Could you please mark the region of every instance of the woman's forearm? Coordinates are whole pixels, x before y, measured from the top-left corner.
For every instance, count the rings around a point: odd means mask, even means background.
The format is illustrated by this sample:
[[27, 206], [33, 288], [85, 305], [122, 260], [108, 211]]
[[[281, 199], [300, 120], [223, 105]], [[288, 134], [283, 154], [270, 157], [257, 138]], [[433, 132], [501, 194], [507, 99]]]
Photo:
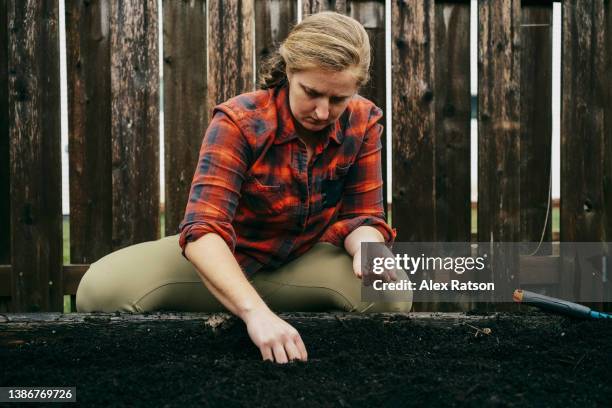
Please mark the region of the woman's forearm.
[[185, 255], [195, 267], [204, 283], [214, 296], [232, 313], [244, 320], [249, 313], [257, 309], [268, 307], [244, 275], [237, 261], [225, 242], [220, 236], [214, 233], [209, 233], [192, 242], [188, 243], [185, 249]]

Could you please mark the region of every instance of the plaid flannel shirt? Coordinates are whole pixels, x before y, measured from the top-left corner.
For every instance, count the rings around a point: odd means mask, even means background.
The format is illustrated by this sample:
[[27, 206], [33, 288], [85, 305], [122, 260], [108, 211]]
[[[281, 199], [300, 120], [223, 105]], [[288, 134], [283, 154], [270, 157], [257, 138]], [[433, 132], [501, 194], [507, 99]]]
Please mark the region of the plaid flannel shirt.
[[390, 245], [397, 234], [385, 221], [382, 188], [381, 153], [382, 111], [367, 99], [355, 94], [337, 121], [324, 130], [325, 136], [315, 148], [311, 164], [307, 163], [307, 148], [297, 136], [288, 101], [287, 84], [274, 89], [262, 90], [239, 95], [215, 107], [212, 119], [203, 139], [184, 217], [179, 227], [183, 257], [186, 244], [208, 233], [215, 233], [225, 240], [247, 277], [263, 267], [274, 269], [300, 256], [318, 242], [328, 242], [343, 248], [345, 236], [363, 224], [375, 227]]

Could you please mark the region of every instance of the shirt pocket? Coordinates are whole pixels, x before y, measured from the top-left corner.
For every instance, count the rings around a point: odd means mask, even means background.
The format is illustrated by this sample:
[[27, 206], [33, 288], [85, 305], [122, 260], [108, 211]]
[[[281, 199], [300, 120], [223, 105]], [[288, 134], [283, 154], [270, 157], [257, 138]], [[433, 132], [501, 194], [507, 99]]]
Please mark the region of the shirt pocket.
[[276, 215], [284, 213], [287, 209], [284, 198], [284, 189], [282, 185], [268, 185], [264, 184], [257, 178], [250, 176], [243, 184], [241, 190], [242, 200], [246, 207], [257, 214]]
[[342, 198], [346, 175], [350, 168], [350, 164], [346, 165], [337, 165], [330, 170], [328, 178], [323, 180], [321, 189], [322, 193], [322, 208], [330, 208], [335, 207]]

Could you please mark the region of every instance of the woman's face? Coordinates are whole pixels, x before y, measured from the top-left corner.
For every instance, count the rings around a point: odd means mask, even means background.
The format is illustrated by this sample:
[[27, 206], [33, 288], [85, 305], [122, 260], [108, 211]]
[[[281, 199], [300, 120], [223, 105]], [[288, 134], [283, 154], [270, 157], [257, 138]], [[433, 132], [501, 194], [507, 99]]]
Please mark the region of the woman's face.
[[358, 90], [357, 82], [353, 73], [349, 70], [338, 72], [319, 69], [311, 69], [302, 71], [286, 73], [289, 81], [289, 98], [291, 111], [295, 120], [307, 131], [315, 132], [323, 129], [337, 120], [346, 108], [351, 98]]

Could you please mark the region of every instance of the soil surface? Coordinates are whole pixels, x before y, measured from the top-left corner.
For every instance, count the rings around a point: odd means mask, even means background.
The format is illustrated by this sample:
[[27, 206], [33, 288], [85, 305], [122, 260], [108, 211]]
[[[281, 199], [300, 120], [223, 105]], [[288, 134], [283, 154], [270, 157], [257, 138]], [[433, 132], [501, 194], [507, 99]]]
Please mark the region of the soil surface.
[[299, 330], [309, 352], [309, 362], [280, 365], [262, 361], [258, 351], [251, 342], [241, 321], [207, 315], [59, 315], [40, 321], [26, 315], [0, 315], [0, 386], [77, 386], [77, 405], [88, 406], [290, 406], [515, 406], [608, 406], [612, 400], [612, 321], [579, 321], [535, 312], [484, 316], [454, 315], [379, 315], [373, 316], [297, 314], [283, 316]]

